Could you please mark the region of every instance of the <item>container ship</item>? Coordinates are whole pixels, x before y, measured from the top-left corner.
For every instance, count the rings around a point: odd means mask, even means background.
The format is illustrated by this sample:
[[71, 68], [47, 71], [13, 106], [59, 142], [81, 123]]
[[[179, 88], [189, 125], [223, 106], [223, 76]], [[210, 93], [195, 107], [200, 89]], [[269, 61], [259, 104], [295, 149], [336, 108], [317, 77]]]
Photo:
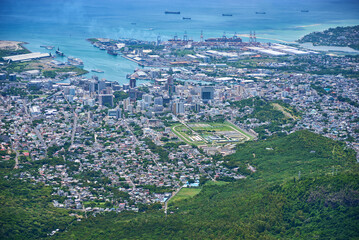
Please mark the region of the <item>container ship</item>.
[[233, 38], [228, 38], [224, 36], [221, 38], [210, 38], [205, 40], [205, 42], [212, 43], [227, 43], [225, 42], [232, 43], [241, 43], [242, 41], [242, 39], [236, 36], [232, 37]]
[[165, 14], [180, 14], [180, 11], [165, 11]]
[[256, 14], [266, 14], [266, 12], [256, 12]]
[[226, 13], [222, 14], [222, 16], [232, 16], [232, 14], [224, 14]]
[[191, 20], [191, 18], [189, 17], [184, 17], [181, 19], [186, 20]]

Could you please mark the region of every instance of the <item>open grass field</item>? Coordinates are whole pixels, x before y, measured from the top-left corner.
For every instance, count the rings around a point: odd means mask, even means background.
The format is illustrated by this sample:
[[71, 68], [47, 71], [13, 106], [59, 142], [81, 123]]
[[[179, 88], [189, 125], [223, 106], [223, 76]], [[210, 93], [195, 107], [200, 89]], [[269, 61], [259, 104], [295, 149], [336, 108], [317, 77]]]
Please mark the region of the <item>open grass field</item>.
[[201, 189], [202, 188], [183, 188], [169, 201], [172, 202], [172, 203], [180, 200], [191, 198], [196, 195], [200, 193]]
[[172, 126], [172, 131], [180, 138], [187, 143], [193, 145], [221, 144], [245, 142], [254, 138], [243, 131], [236, 126], [228, 122], [222, 123], [200, 122], [198, 123], [187, 123], [186, 125], [182, 124], [177, 124]]

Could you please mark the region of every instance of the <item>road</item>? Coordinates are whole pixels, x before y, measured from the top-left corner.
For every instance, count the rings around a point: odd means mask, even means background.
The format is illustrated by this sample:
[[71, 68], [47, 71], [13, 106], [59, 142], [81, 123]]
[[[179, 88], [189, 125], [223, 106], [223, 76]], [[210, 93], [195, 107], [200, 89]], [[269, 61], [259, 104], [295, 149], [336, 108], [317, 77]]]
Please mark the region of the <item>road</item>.
[[165, 201], [165, 205], [164, 210], [165, 215], [167, 216], [168, 203], [180, 190], [184, 187], [182, 186], [177, 189], [176, 190], [169, 199], [166, 200], [168, 201]]
[[74, 109], [73, 110], [71, 105], [70, 103], [66, 97], [64, 92], [62, 92], [62, 94], [70, 109], [71, 108], [72, 110], [74, 115], [74, 121], [72, 130], [71, 139], [71, 144], [69, 148], [70, 150], [72, 146], [73, 148], [73, 144], [76, 131], [77, 125], [77, 118], [78, 118], [76, 113]]
[[[35, 134], [36, 134], [41, 144], [44, 147], [46, 151], [46, 156], [47, 154], [47, 148], [48, 148], [43, 138], [43, 137], [37, 128], [38, 127], [34, 127]], [[24, 99], [23, 104], [24, 102], [25, 113], [28, 117], [30, 120], [32, 125], [33, 120], [32, 116], [29, 113], [26, 101]]]
[[251, 133], [248, 131], [242, 128], [241, 128], [238, 126], [233, 122], [229, 120], [227, 120], [227, 121], [238, 128], [246, 134], [250, 136], [254, 139], [258, 138], [257, 137], [255, 134]]
[[43, 138], [43, 137], [37, 128], [36, 126], [34, 129], [34, 130], [38, 138], [45, 149], [47, 149], [47, 146]]
[[125, 178], [128, 183], [129, 181], [132, 186], [132, 189], [135, 189], [136, 187], [131, 178], [130, 178], [127, 174]]
[[73, 145], [74, 139], [76, 131], [77, 125], [77, 118], [78, 118], [76, 113], [74, 111], [74, 120], [72, 132], [71, 138], [71, 142], [70, 149]]
[[183, 121], [178, 119], [179, 122], [192, 131], [193, 134], [201, 139], [206, 143], [208, 143], [208, 141], [201, 136], [195, 131], [190, 127], [189, 128], [188, 124]]
[[15, 164], [14, 169], [18, 169], [19, 163], [18, 159], [19, 155], [19, 154], [18, 150], [15, 150], [16, 154], [15, 160]]
[[[140, 145], [140, 143], [138, 139], [135, 134], [134, 134], [132, 130], [127, 123], [125, 119], [123, 119], [123, 123], [125, 124], [127, 128], [130, 132], [134, 138], [137, 144]], [[156, 156], [154, 154], [150, 149], [145, 150], [152, 156], [152, 159], [157, 166], [157, 167], [162, 169], [162, 168], [155, 159]]]

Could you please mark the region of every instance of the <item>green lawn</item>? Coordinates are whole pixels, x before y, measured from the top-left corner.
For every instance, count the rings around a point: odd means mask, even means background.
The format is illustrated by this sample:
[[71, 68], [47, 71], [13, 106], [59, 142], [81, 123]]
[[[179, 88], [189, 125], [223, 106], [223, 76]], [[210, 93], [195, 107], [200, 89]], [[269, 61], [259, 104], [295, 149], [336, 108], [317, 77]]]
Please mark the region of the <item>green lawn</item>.
[[170, 201], [170, 202], [174, 202], [179, 201], [185, 199], [191, 198], [196, 195], [200, 193], [201, 189], [202, 188], [182, 188]]

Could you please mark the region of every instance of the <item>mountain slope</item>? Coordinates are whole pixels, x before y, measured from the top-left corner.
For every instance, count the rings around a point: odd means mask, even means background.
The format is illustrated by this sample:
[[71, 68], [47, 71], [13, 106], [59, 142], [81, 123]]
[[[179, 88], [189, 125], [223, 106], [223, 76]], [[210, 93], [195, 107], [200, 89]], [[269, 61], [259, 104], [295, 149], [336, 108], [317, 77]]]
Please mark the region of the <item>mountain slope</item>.
[[[238, 147], [237, 153], [225, 159], [231, 166], [250, 164], [257, 168], [257, 172], [250, 174], [246, 179], [223, 185], [215, 184], [206, 184], [200, 193], [191, 199], [176, 202], [170, 205], [169, 209], [170, 213], [166, 219], [162, 211], [157, 211], [135, 214], [136, 213], [109, 214], [93, 217], [70, 226], [67, 231], [54, 236], [57, 239], [107, 239], [111, 238], [122, 239], [279, 239], [351, 239], [359, 237], [357, 230], [359, 209], [359, 193], [358, 168], [355, 162], [354, 152], [345, 148], [344, 144], [325, 138], [307, 131], [300, 131], [288, 136], [265, 141], [246, 143]], [[299, 180], [298, 171], [302, 172]]]

